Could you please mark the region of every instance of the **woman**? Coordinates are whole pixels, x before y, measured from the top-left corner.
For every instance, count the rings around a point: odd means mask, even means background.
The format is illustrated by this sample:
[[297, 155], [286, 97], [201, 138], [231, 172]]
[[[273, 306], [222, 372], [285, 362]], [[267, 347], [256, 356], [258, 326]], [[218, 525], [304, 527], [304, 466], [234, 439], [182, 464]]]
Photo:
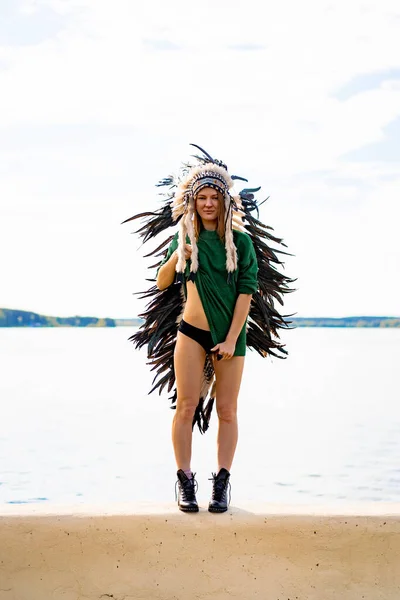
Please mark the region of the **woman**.
[[[223, 196], [220, 190], [208, 186], [209, 175], [198, 179], [195, 186], [195, 202], [194, 225], [198, 250], [199, 267], [195, 281], [186, 281], [186, 301], [182, 319], [178, 330], [174, 356], [174, 366], [177, 389], [177, 404], [172, 430], [172, 437], [178, 472], [179, 497], [177, 506], [184, 511], [199, 511], [195, 493], [195, 481], [190, 465], [191, 459], [192, 423], [199, 400], [206, 354], [212, 352], [218, 359], [213, 361], [216, 380], [216, 406], [219, 422], [217, 442], [218, 454], [218, 465], [217, 474], [213, 474], [213, 494], [209, 504], [209, 512], [223, 512], [227, 510], [227, 490], [231, 467], [238, 439], [237, 400], [243, 371], [245, 348], [245, 323], [249, 310], [252, 293], [257, 290], [257, 259], [250, 239], [245, 233], [235, 232], [234, 236], [238, 253], [239, 269], [233, 285], [227, 283], [224, 239], [226, 219]], [[215, 345], [200, 295], [206, 278], [211, 279], [217, 300], [220, 293], [224, 295], [228, 317], [224, 323], [230, 327], [224, 336], [224, 328]], [[174, 282], [178, 260], [178, 241], [176, 235], [169, 249], [166, 259], [158, 271], [157, 286], [161, 291]], [[191, 245], [185, 243], [185, 259], [190, 260], [192, 250]]]
[[[178, 177], [166, 177], [158, 185], [167, 189], [163, 206], [155, 211], [141, 213], [123, 222], [139, 218], [145, 220], [138, 232], [145, 242], [178, 223], [178, 233], [168, 238], [147, 256], [164, 256], [157, 265], [156, 284], [141, 296], [150, 300], [143, 315], [144, 323], [131, 338], [138, 349], [147, 344], [149, 363], [156, 374], [152, 391], [174, 390], [171, 407], [176, 409], [172, 430], [172, 438], [177, 466], [178, 506], [182, 511], [198, 512], [196, 496], [197, 483], [191, 469], [192, 430], [196, 422], [202, 434], [207, 430], [215, 398], [219, 422], [218, 437], [218, 469], [212, 474], [213, 488], [209, 508], [211, 512], [227, 511], [230, 471], [238, 439], [237, 402], [243, 369], [246, 346], [254, 349], [262, 356], [272, 355], [281, 358], [288, 354], [277, 339], [279, 329], [288, 327], [288, 323], [273, 306], [276, 300], [283, 304], [281, 295], [290, 291], [287, 284], [293, 281], [277, 271], [273, 264], [282, 264], [277, 255], [280, 251], [270, 247], [266, 241], [284, 245], [282, 240], [272, 235], [270, 229], [251, 214], [259, 209], [253, 193], [260, 189], [244, 189], [237, 195], [233, 195], [233, 180], [244, 178], [229, 175], [226, 165], [195, 145], [203, 154], [195, 157], [197, 163], [184, 165]], [[163, 248], [169, 243], [167, 253]]]

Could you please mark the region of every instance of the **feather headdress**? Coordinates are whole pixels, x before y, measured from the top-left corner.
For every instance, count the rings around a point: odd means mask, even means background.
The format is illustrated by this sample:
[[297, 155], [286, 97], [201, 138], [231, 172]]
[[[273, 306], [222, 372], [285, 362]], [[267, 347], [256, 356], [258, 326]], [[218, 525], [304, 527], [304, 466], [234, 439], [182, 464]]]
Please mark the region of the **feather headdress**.
[[[258, 291], [253, 294], [248, 320], [247, 333], [247, 346], [255, 350], [262, 356], [271, 355], [278, 358], [285, 358], [288, 352], [279, 341], [279, 329], [290, 327], [289, 315], [281, 315], [275, 307], [276, 302], [283, 304], [283, 295], [294, 290], [288, 287], [294, 280], [279, 272], [275, 266], [284, 265], [277, 255], [289, 253], [270, 247], [271, 242], [285, 247], [283, 240], [271, 234], [272, 228], [258, 220], [259, 207], [265, 200], [258, 204], [253, 195], [261, 188], [243, 188], [237, 196], [232, 194], [233, 182], [238, 179], [247, 182], [245, 178], [229, 174], [226, 165], [221, 161], [213, 158], [199, 146], [191, 144], [203, 153], [194, 157], [197, 162], [184, 164], [178, 177], [170, 176], [156, 184], [169, 190], [165, 192], [163, 205], [159, 210], [140, 213], [124, 221], [124, 223], [140, 218], [145, 221], [136, 232], [145, 242], [174, 225], [179, 224], [179, 238], [177, 270], [179, 275], [185, 270], [184, 243], [188, 234], [192, 246], [191, 263], [191, 278], [195, 277], [198, 266], [197, 244], [193, 226], [193, 217], [195, 209], [195, 197], [203, 187], [211, 187], [223, 194], [225, 206], [225, 232], [226, 266], [228, 274], [236, 269], [237, 261], [232, 229], [246, 232], [252, 240], [258, 262]], [[140, 329], [129, 338], [139, 349], [147, 344], [149, 363], [156, 372], [150, 392], [158, 389], [160, 394], [166, 388], [168, 392], [173, 391], [171, 408], [175, 408], [177, 398], [173, 358], [178, 326], [184, 308], [184, 300], [180, 285], [172, 285], [163, 291], [153, 285], [148, 291], [141, 293], [141, 298], [149, 301], [145, 310], [140, 316], [145, 320]], [[213, 363], [210, 355], [206, 355], [201, 393], [193, 421], [193, 426], [197, 423], [201, 434], [207, 430], [215, 396], [215, 381]], [[170, 235], [147, 256], [164, 257], [174, 235]], [[159, 266], [161, 260], [149, 267], [153, 269]]]
[[232, 234], [232, 208], [235, 203], [230, 191], [233, 186], [233, 182], [225, 166], [210, 161], [200, 165], [192, 167], [177, 187], [172, 204], [172, 217], [175, 222], [181, 217], [179, 229], [178, 260], [176, 267], [177, 273], [183, 273], [186, 265], [185, 254], [185, 246], [186, 236], [189, 237], [192, 249], [191, 260], [191, 272], [194, 276], [198, 269], [198, 253], [196, 237], [193, 224], [194, 220], [196, 196], [204, 187], [210, 187], [221, 193], [224, 200], [225, 216], [225, 230], [224, 235], [226, 254], [226, 268], [228, 273], [235, 271], [237, 267], [237, 255]]

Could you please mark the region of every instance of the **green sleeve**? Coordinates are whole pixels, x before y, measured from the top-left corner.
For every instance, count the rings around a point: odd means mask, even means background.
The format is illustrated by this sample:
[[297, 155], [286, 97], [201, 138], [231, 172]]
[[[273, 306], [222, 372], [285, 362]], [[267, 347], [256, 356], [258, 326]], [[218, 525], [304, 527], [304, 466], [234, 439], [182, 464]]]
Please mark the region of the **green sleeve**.
[[178, 233], [177, 231], [169, 246], [167, 252], [165, 256], [162, 260], [160, 264], [157, 269], [156, 276], [157, 277], [159, 270], [169, 259], [178, 246]]
[[257, 259], [251, 238], [246, 233], [241, 233], [237, 241], [238, 263], [238, 271], [237, 293], [240, 294], [252, 294], [256, 292], [258, 288], [258, 266]]

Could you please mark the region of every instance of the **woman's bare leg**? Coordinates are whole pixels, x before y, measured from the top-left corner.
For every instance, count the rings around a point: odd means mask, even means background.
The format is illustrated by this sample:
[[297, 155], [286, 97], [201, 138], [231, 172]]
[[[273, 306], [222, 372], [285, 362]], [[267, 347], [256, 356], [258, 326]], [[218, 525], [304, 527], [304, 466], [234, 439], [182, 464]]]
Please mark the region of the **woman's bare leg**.
[[216, 377], [216, 405], [219, 422], [219, 426], [217, 440], [217, 446], [218, 472], [222, 467], [230, 471], [236, 449], [238, 437], [237, 402], [242, 377], [244, 362], [244, 356], [235, 356], [228, 360], [214, 361]]
[[201, 382], [205, 359], [205, 352], [201, 345], [178, 331], [174, 357], [174, 363], [177, 391], [177, 401], [176, 410], [172, 426], [172, 439], [177, 467], [179, 469], [186, 470], [190, 469], [192, 442], [192, 423], [195, 410], [199, 401]]

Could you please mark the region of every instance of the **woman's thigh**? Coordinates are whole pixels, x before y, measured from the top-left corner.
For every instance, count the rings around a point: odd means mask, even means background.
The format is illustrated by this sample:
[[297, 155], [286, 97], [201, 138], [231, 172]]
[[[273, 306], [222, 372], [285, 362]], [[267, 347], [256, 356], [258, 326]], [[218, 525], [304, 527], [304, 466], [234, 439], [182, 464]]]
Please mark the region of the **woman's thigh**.
[[190, 404], [195, 408], [198, 404], [200, 393], [202, 377], [205, 360], [205, 351], [199, 343], [178, 331], [174, 357], [174, 366], [177, 390], [177, 409], [181, 403]]
[[228, 360], [214, 361], [214, 365], [216, 377], [216, 405], [218, 412], [228, 408], [236, 410], [237, 404], [237, 400], [241, 383], [245, 356], [235, 356]]

